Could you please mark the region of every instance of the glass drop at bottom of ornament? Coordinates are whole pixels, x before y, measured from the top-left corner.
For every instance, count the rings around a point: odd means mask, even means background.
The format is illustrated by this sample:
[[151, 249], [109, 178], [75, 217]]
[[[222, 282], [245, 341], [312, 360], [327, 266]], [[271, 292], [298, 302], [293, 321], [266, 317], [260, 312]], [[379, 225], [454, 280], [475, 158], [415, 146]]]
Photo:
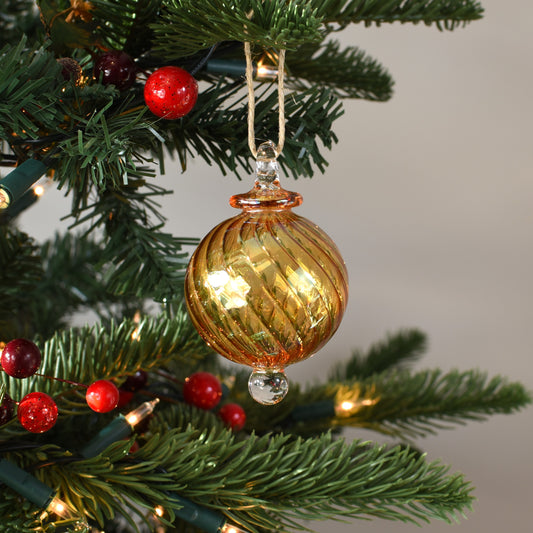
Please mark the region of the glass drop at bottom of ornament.
[[273, 405], [279, 403], [287, 394], [289, 387], [288, 381], [283, 371], [269, 370], [254, 370], [251, 374], [248, 383], [249, 392], [253, 399], [257, 402], [264, 405]]

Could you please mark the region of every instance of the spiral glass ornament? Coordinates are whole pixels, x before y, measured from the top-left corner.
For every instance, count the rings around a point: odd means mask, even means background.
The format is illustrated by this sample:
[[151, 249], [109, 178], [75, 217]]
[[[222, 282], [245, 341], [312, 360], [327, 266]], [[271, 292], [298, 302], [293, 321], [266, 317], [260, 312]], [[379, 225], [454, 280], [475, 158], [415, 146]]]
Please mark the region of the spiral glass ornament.
[[284, 190], [279, 184], [275, 147], [269, 142], [259, 146], [257, 160], [257, 178], [252, 191], [231, 197], [230, 205], [243, 210], [240, 214], [217, 225], [201, 242], [191, 258], [186, 277], [186, 298], [190, 316], [199, 333], [212, 348], [227, 359], [254, 368], [249, 383], [250, 394], [261, 404], [275, 404], [282, 400], [289, 387], [283, 369], [288, 365], [304, 360], [319, 350], [331, 337], [339, 326], [347, 304], [348, 288], [346, 266], [335, 244], [321, 229], [307, 219], [293, 213], [292, 208], [302, 203], [300, 194]]

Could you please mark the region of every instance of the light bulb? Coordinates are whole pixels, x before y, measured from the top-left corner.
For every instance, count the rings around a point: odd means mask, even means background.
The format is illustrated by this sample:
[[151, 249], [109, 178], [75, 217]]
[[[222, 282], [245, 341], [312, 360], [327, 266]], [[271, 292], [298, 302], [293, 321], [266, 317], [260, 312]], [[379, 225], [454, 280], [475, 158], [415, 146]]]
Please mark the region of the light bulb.
[[261, 61], [257, 64], [256, 71], [256, 79], [275, 79], [278, 75], [278, 70], [275, 66], [271, 65], [265, 65]]
[[11, 202], [11, 199], [9, 195], [4, 189], [0, 188], [0, 209], [4, 209], [8, 208]]
[[82, 518], [80, 514], [72, 510], [66, 503], [56, 496], [50, 501], [47, 507], [44, 514], [49, 513], [54, 513], [62, 519], [66, 521], [76, 521], [76, 529], [83, 529], [89, 527], [86, 521]]
[[246, 531], [234, 525], [230, 524], [226, 522], [222, 527], [220, 530], [220, 533], [247, 533]]
[[344, 401], [335, 407], [335, 411], [337, 416], [343, 416], [349, 415], [351, 411], [356, 407], [355, 403], [351, 401]]
[[33, 189], [34, 194], [39, 197], [43, 195], [45, 191], [44, 187], [41, 185], [36, 185]]
[[138, 407], [134, 410], [130, 412], [125, 415], [126, 420], [130, 426], [134, 426], [140, 422], [148, 416], [154, 411], [155, 407], [159, 402], [159, 398], [155, 398], [153, 401], [145, 402]]

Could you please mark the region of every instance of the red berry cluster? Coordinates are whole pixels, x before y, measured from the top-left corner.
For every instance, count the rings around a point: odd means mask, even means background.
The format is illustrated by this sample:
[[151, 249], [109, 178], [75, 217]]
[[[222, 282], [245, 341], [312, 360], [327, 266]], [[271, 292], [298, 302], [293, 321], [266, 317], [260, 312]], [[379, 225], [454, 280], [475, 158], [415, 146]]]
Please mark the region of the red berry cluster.
[[[183, 389], [183, 394], [185, 402], [189, 404], [205, 410], [210, 410], [216, 407], [220, 402], [222, 398], [222, 387], [220, 382], [213, 374], [206, 372], [197, 372], [186, 378]], [[233, 403], [227, 403], [218, 410], [218, 415], [224, 422], [227, 426], [236, 431], [240, 430], [245, 426], [246, 416], [244, 409], [240, 405]]]
[[[17, 418], [24, 428], [33, 433], [42, 433], [49, 430], [55, 425], [58, 415], [58, 409], [54, 400], [47, 394], [40, 392], [32, 392], [23, 397], [18, 403]], [[20, 338], [8, 342], [2, 351], [0, 358], [1, 367], [9, 376], [20, 379], [27, 378], [35, 374], [41, 363], [42, 357], [39, 348], [32, 342], [26, 339]], [[86, 400], [89, 407], [95, 411], [101, 413], [109, 412], [117, 406], [119, 395], [118, 388], [109, 380], [98, 380], [88, 387], [86, 395]], [[8, 394], [4, 394], [0, 409], [0, 426], [13, 419], [14, 408], [16, 404]]]
[[[18, 405], [17, 416], [22, 426], [32, 433], [42, 433], [50, 429], [55, 425], [58, 414], [57, 405], [49, 395], [41, 392], [32, 392], [23, 397]], [[32, 342], [26, 339], [15, 339], [6, 344], [1, 354], [0, 361], [2, 368], [9, 376], [20, 379], [27, 378], [35, 374], [41, 363], [41, 353], [38, 347]], [[8, 422], [13, 416], [15, 402], [5, 393], [0, 410], [0, 425]]]

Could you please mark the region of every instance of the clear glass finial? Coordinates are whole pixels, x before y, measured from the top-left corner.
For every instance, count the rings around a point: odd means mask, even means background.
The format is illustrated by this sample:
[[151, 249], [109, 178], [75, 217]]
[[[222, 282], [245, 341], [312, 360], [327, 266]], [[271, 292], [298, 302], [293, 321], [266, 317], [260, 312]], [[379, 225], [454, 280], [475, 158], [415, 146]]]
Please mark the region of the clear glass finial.
[[250, 376], [248, 383], [248, 387], [250, 394], [254, 400], [263, 405], [273, 405], [281, 402], [286, 395], [289, 387], [288, 381], [283, 371], [273, 370], [254, 370]]
[[256, 163], [256, 172], [257, 178], [256, 183], [259, 182], [262, 186], [267, 186], [276, 180], [278, 177], [279, 166], [277, 162], [277, 149], [275, 144], [271, 141], [267, 141], [259, 146], [257, 150]]

